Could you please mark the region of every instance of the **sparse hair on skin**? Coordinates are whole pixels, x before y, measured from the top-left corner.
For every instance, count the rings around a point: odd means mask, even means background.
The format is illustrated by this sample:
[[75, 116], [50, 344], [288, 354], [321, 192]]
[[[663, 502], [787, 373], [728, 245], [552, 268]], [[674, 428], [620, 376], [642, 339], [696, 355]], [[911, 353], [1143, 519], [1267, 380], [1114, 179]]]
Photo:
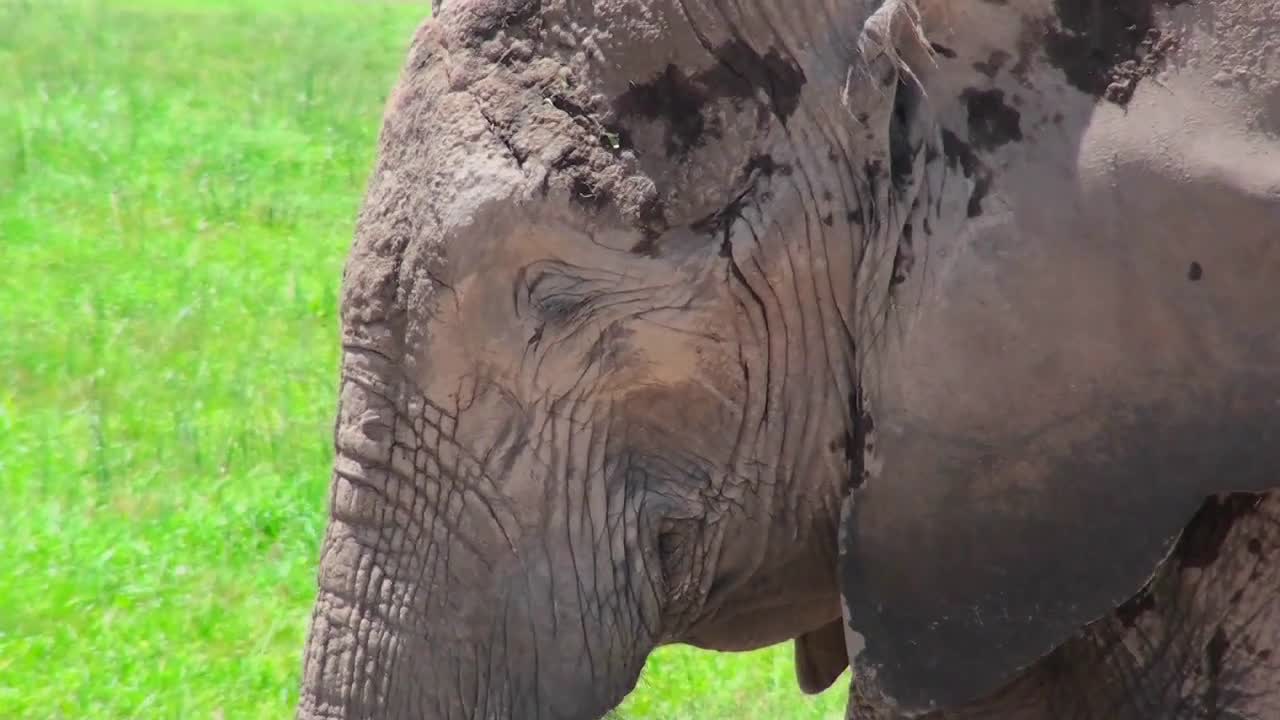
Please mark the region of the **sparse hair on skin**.
[[[915, 0], [886, 0], [865, 22], [859, 38], [859, 52], [865, 66], [869, 66], [880, 57], [886, 57], [896, 71], [907, 76], [924, 95], [925, 87], [904, 56], [904, 51], [909, 55], [918, 55], [933, 62], [936, 56], [924, 33], [921, 13]], [[849, 91], [848, 85], [852, 78], [852, 68], [847, 78], [842, 100], [847, 106]]]

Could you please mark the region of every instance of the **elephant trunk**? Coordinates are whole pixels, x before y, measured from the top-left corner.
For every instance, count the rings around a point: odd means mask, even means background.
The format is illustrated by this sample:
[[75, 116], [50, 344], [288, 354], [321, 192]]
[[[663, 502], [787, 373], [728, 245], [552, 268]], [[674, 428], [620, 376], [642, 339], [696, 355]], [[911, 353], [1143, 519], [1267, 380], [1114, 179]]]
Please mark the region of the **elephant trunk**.
[[556, 487], [571, 483], [578, 499], [548, 507], [512, 498], [520, 489], [552, 486], [538, 464], [520, 456], [503, 463], [504, 476], [472, 446], [491, 443], [478, 428], [490, 426], [430, 403], [390, 368], [378, 354], [347, 348], [344, 359], [329, 521], [319, 568], [319, 591], [307, 639], [299, 719], [411, 718], [430, 720], [509, 718], [585, 719], [602, 716], [630, 691], [656, 638], [657, 596], [645, 560], [633, 555], [646, 545], [636, 505], [623, 499], [608, 500], [592, 489], [605, 486], [600, 477], [555, 477]]
[[423, 518], [405, 523], [415, 509], [425, 506], [425, 475], [405, 466], [395, 449], [397, 429], [404, 421], [403, 405], [398, 398], [402, 382], [380, 353], [348, 349], [344, 354], [330, 501], [330, 521], [324, 538], [318, 576], [318, 590], [305, 649], [303, 680], [297, 718], [308, 720], [401, 717], [450, 717], [425, 708], [438, 702], [429, 691], [406, 692], [407, 659], [423, 659], [431, 652], [422, 611], [425, 588], [429, 586], [427, 544], [414, 541], [423, 531]]
[[406, 641], [389, 617], [369, 607], [367, 603], [337, 592], [323, 590], [317, 598], [305, 651], [304, 677], [297, 717], [301, 720], [329, 720], [401, 716], [411, 716], [414, 705], [407, 697], [394, 699], [402, 705], [397, 709], [389, 692], [396, 667], [394, 659]]

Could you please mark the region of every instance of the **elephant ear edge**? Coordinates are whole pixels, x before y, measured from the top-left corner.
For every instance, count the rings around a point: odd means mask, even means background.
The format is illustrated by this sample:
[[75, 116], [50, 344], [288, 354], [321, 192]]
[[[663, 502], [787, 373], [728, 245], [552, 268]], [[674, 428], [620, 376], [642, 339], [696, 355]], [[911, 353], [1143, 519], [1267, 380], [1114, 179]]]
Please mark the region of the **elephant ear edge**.
[[843, 628], [843, 618], [839, 618], [815, 630], [804, 634], [794, 639], [794, 656], [796, 676], [800, 688], [804, 693], [812, 695], [820, 693], [828, 689], [849, 665], [845, 636]]

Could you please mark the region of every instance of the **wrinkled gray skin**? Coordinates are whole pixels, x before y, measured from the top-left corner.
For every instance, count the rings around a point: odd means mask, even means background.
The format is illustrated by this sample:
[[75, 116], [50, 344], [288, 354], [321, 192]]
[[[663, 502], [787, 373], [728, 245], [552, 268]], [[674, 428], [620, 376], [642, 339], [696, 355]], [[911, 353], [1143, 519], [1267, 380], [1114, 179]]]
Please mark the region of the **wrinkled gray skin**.
[[[1213, 718], [1225, 720], [1280, 718], [1280, 695], [1277, 691], [1280, 613], [1277, 591], [1280, 577], [1275, 560], [1280, 551], [1280, 492], [1217, 495], [1204, 502], [1153, 577], [1140, 591], [1023, 670], [997, 690], [964, 703], [924, 715], [925, 720], [1069, 720], [1091, 718], [1126, 720]], [[875, 682], [859, 682], [851, 694], [850, 718], [903, 718], [900, 706], [877, 695]]]
[[[1280, 548], [1271, 505], [1230, 512], [1169, 554], [1177, 535], [1211, 492], [1269, 488], [1280, 457], [1280, 243], [1280, 190], [1278, 0], [1084, 4], [1035, 0], [884, 2], [877, 0], [453, 0], [416, 35], [402, 78], [388, 104], [378, 157], [344, 278], [342, 375], [332, 496], [298, 714], [299, 718], [596, 719], [626, 696], [651, 649], [669, 642], [740, 651], [794, 639], [801, 688], [825, 690], [853, 657], [859, 672], [850, 717], [891, 717], [970, 702], [965, 716], [1114, 717], [1160, 686], [1195, 689], [1201, 651], [1214, 637], [1197, 584], [1205, 577], [1260, 606], [1230, 626], [1227, 648], [1271, 648], [1280, 579], [1240, 558]], [[1214, 701], [1169, 691], [1154, 701], [1158, 717], [1262, 717], [1277, 693], [1276, 673], [1224, 672], [1247, 661], [1237, 651], [1217, 653]], [[1119, 662], [1088, 652], [1113, 619], [1175, 649]], [[1104, 708], [1070, 704], [1081, 695], [1117, 698]], [[1080, 692], [1042, 692], [1054, 679], [1080, 683]], [[1168, 554], [1155, 580], [1126, 604]]]
[[[858, 685], [897, 700], [902, 711], [953, 706], [983, 694], [1131, 596], [1148, 577], [1209, 493], [1262, 490], [1280, 483], [1280, 2], [1270, 1], [1036, 2], [922, 4], [924, 33], [938, 49], [937, 65], [920, 72], [942, 139], [938, 163], [922, 172], [920, 199], [941, 209], [912, 213], [914, 265], [896, 288], [891, 338], [867, 358], [864, 392], [872, 404], [881, 473], [852, 492], [843, 529], [841, 577]], [[1275, 717], [1280, 675], [1211, 673], [1202, 648], [1229, 609], [1208, 603], [1171, 636], [1195, 651], [1193, 665], [1163, 665], [1139, 653], [1105, 673], [1134, 700], [1131, 717]], [[1273, 609], [1225, 626], [1236, 663], [1249, 663], [1246, 645], [1273, 645], [1280, 629]], [[1063, 717], [1126, 718], [1121, 708], [1061, 709]], [[969, 202], [958, 224], [945, 207], [959, 195]], [[1280, 576], [1253, 580], [1280, 595]], [[1098, 683], [1080, 683], [1078, 694], [1100, 694]], [[1204, 550], [1193, 564], [1207, 566], [1218, 553]], [[1234, 576], [1227, 598], [1251, 577]]]

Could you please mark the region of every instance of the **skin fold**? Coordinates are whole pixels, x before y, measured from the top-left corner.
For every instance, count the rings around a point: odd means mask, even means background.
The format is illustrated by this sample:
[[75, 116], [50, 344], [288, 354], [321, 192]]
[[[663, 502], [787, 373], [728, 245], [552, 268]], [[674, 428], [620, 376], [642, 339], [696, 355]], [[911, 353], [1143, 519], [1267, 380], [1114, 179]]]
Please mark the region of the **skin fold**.
[[[378, 155], [343, 278], [341, 373], [331, 500], [297, 717], [586, 720], [603, 716], [631, 690], [650, 651], [669, 642], [734, 652], [794, 640], [799, 688], [819, 693], [855, 662], [850, 717], [897, 717], [964, 706], [970, 717], [1004, 717], [1014, 697], [1029, 717], [1113, 717], [1033, 690], [1069, 678], [1105, 685], [1114, 653], [1081, 651], [1081, 635], [1150, 581], [1158, 619], [1197, 582], [1169, 553], [1208, 495], [1270, 488], [1279, 454], [1280, 341], [1275, 142], [1280, 113], [1275, 44], [1252, 31], [1280, 15], [1276, 2], [1121, 3], [1090, 11], [1047, 0], [721, 2], [717, 0], [452, 0], [417, 32], [385, 114]], [[1272, 509], [1235, 513], [1218, 555], [1235, 559]], [[1160, 636], [1180, 652], [1212, 634], [1195, 613]], [[1227, 641], [1265, 647], [1273, 616], [1254, 612]], [[1191, 671], [1139, 653], [1133, 660], [1171, 687]], [[1216, 69], [1228, 60], [1254, 73], [1248, 93]], [[1203, 564], [1242, 589], [1250, 574], [1226, 562]], [[1239, 681], [1237, 694], [1267, 697], [1276, 688]], [[1120, 703], [1146, 687], [1136, 680], [1113, 694]], [[1054, 657], [1071, 673], [1029, 670]]]

